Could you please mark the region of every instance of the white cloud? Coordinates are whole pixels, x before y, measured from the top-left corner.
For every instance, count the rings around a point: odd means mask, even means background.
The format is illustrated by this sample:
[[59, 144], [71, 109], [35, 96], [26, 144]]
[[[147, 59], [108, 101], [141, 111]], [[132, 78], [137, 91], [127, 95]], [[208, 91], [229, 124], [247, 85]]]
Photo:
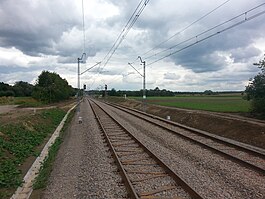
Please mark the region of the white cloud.
[[[257, 74], [258, 70], [252, 63], [259, 61], [265, 51], [265, 42], [263, 34], [265, 26], [263, 16], [239, 26], [204, 42], [175, 54], [152, 65], [150, 63], [160, 58], [159, 54], [147, 59], [148, 56], [181, 42], [257, 5], [263, 3], [261, 0], [245, 1], [234, 0], [229, 2], [209, 16], [195, 24], [155, 50], [151, 50], [148, 54], [144, 54], [162, 41], [181, 30], [217, 6], [224, 2], [223, 0], [214, 1], [192, 0], [181, 0], [177, 2], [173, 0], [150, 1], [136, 23], [100, 75], [97, 67], [82, 76], [81, 82], [90, 85], [92, 89], [104, 84], [108, 84], [112, 87], [118, 89], [142, 89], [142, 77], [129, 66], [127, 62], [133, 62], [134, 66], [142, 73], [142, 66], [137, 58], [139, 54], [147, 63], [146, 72], [147, 88], [164, 88], [174, 90], [188, 90], [192, 91], [209, 89], [216, 90], [243, 90], [247, 80]], [[34, 1], [30, 0], [1, 0], [0, 5], [0, 80], [11, 84], [19, 80], [33, 82], [42, 70], [48, 70], [55, 71], [68, 80], [71, 85], [76, 86], [77, 74], [77, 57], [80, 57], [83, 51], [82, 13], [82, 1], [60, 0]], [[87, 64], [81, 64], [81, 72], [104, 58], [133, 12], [139, 2], [122, 0], [94, 0], [88, 1], [84, 0]], [[170, 51], [166, 51], [162, 56], [181, 48], [189, 43], [185, 43]]]
[[3, 66], [9, 67], [10, 66], [27, 67], [29, 67], [29, 64], [34, 61], [38, 61], [41, 59], [39, 58], [30, 56], [23, 54], [23, 52], [19, 50], [14, 47], [10, 48], [4, 48], [0, 47], [0, 61], [1, 59], [0, 65]]

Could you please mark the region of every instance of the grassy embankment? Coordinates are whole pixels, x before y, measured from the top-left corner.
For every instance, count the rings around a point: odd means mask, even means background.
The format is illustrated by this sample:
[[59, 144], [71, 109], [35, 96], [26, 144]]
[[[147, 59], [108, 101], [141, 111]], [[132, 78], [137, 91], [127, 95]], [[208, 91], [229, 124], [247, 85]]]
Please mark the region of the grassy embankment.
[[44, 104], [36, 100], [31, 97], [0, 97], [0, 105], [18, 105], [20, 107], [37, 107], [42, 105]]
[[52, 145], [49, 150], [48, 155], [45, 159], [41, 168], [39, 174], [35, 180], [33, 187], [34, 190], [41, 189], [45, 188], [47, 185], [48, 179], [52, 170], [53, 164], [55, 160], [56, 156], [65, 135], [66, 130], [68, 127], [71, 121], [74, 116], [74, 111], [71, 111], [67, 118], [67, 119], [63, 128], [59, 136]]
[[9, 119], [7, 114], [0, 115], [0, 198], [8, 198], [17, 187], [22, 183], [22, 179], [28, 168], [28, 161], [32, 161], [40, 152], [43, 146], [47, 139], [54, 131], [64, 116], [66, 112], [64, 110], [57, 108], [46, 110], [40, 110], [35, 114], [31, 113], [27, 114], [23, 114], [14, 118], [10, 117]]
[[[249, 112], [250, 106], [250, 102], [246, 100], [242, 99], [242, 96], [238, 94], [231, 94], [229, 95], [211, 95], [213, 96], [199, 95], [195, 96], [189, 95], [183, 95], [172, 97], [147, 97], [147, 103], [160, 105], [165, 106], [181, 108], [189, 109], [202, 110], [218, 112]], [[143, 98], [138, 97], [134, 97], [134, 99], [140, 100]]]

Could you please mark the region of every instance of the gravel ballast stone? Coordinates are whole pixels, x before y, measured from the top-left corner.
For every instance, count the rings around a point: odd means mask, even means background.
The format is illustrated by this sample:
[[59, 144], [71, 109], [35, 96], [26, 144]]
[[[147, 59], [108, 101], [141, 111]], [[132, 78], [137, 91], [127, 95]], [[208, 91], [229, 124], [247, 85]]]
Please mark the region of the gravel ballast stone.
[[111, 114], [121, 123], [125, 126], [153, 152], [157, 155], [173, 169], [177, 173], [184, 179], [198, 192], [205, 198], [239, 198], [252, 199], [264, 198], [265, 194], [265, 180], [263, 176], [232, 161], [227, 159], [204, 148], [194, 144], [175, 135], [135, 117], [107, 105], [103, 105], [106, 109]]
[[[127, 198], [127, 193], [124, 186], [121, 182], [121, 178], [119, 174], [106, 144], [105, 144], [97, 123], [93, 115], [93, 113], [87, 101], [85, 99], [80, 106], [80, 113], [77, 112], [70, 125], [68, 131], [55, 160], [54, 167], [50, 177], [48, 185], [41, 198], [47, 199], [54, 198], [52, 199], [91, 198], [95, 199], [100, 198]], [[78, 122], [79, 117], [82, 117], [82, 124]]]

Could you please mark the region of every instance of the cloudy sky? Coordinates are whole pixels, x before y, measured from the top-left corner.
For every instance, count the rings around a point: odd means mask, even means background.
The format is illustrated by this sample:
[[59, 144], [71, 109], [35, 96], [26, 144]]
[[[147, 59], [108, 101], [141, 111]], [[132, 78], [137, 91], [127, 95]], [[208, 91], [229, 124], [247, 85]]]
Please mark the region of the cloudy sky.
[[[210, 89], [215, 91], [244, 90], [250, 78], [255, 76], [259, 71], [253, 64], [263, 58], [265, 51], [265, 15], [256, 15], [265, 11], [265, 4], [249, 12], [249, 10], [265, 2], [261, 0], [216, 0], [212, 1], [204, 0], [150, 0], [139, 17], [107, 64], [104, 59], [141, 0], [83, 0], [85, 19], [85, 43], [86, 63], [81, 64], [81, 72], [101, 61], [103, 62], [81, 76], [81, 85], [86, 84], [89, 89], [97, 89], [107, 84], [108, 88], [137, 90], [142, 88], [142, 77], [127, 63], [130, 62], [142, 74], [142, 65], [137, 57], [141, 56], [146, 62], [146, 80], [148, 89], [157, 87], [177, 91], [202, 91]], [[0, 82], [12, 84], [20, 80], [29, 82], [34, 84], [42, 70], [54, 71], [67, 80], [73, 87], [77, 87], [77, 58], [81, 56], [84, 50], [84, 45], [82, 13], [82, 0], [0, 0]], [[245, 20], [246, 22], [224, 32], [221, 31]], [[206, 39], [217, 32], [221, 33]], [[223, 23], [237, 16], [234, 20]], [[223, 5], [214, 11], [219, 5]], [[252, 19], [253, 15], [258, 17]], [[210, 12], [209, 16], [204, 16]]]

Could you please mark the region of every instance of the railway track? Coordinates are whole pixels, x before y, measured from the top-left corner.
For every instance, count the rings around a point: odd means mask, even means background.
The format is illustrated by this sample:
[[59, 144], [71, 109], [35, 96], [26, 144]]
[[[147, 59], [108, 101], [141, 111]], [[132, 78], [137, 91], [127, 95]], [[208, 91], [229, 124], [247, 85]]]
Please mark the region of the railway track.
[[[235, 143], [228, 139], [223, 139], [218, 136], [215, 136], [203, 131], [199, 130], [189, 127], [170, 121], [137, 110], [108, 103], [105, 104], [109, 104], [108, 105], [118, 109], [136, 117], [146, 121], [161, 128], [179, 136], [193, 143], [201, 146], [235, 162], [260, 174], [264, 176], [265, 174], [265, 154], [263, 150], [255, 147], [251, 148], [247, 147], [243, 144]], [[183, 130], [181, 131], [178, 130], [179, 128], [184, 129], [186, 133], [183, 133]]]
[[130, 198], [154, 199], [173, 198], [187, 198], [202, 199], [202, 197], [194, 190], [170, 168], [154, 154], [139, 140], [134, 136], [121, 124], [96, 103], [90, 100], [88, 100], [97, 121], [104, 135], [110, 149], [121, 174]]

